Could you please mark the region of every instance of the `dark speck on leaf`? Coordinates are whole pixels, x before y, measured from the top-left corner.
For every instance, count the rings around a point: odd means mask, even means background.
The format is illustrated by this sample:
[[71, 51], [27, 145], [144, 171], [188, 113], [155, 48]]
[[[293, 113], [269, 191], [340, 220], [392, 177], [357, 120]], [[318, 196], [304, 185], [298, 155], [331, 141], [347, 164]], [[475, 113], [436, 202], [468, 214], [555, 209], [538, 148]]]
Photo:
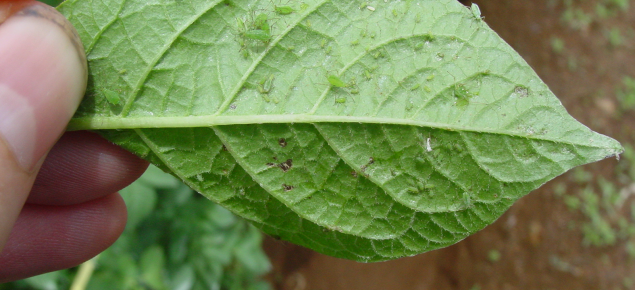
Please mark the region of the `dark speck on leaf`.
[[352, 175], [355, 179], [356, 178], [358, 177], [358, 173], [355, 171], [351, 171], [350, 175], [351, 173], [351, 177]]
[[293, 165], [292, 164], [292, 159], [288, 159], [288, 160], [279, 164], [279, 167], [285, 172], [286, 172], [290, 169], [291, 169]]
[[224, 145], [222, 145], [222, 151], [228, 151], [226, 146]]
[[287, 146], [287, 143], [285, 139], [284, 138], [280, 138], [278, 142], [279, 145], [284, 148], [285, 147]]
[[285, 184], [282, 184], [282, 186], [284, 190], [284, 191], [288, 192], [294, 189], [294, 186]]
[[232, 104], [228, 107], [232, 110], [235, 110], [237, 106], [235, 105], [237, 104]]
[[375, 161], [373, 157], [370, 157], [369, 160], [369, 162], [365, 165], [361, 167], [361, 171], [364, 172], [366, 171], [364, 170], [366, 170], [368, 166], [372, 165]]

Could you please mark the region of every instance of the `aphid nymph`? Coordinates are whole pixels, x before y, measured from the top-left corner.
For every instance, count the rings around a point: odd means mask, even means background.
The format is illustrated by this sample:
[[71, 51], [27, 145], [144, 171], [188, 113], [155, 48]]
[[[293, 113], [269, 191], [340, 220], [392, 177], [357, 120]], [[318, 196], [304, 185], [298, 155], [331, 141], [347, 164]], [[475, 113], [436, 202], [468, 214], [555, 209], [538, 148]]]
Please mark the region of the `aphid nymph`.
[[482, 18], [481, 13], [479, 6], [475, 3], [472, 3], [471, 7], [471, 11], [475, 19], [479, 20], [479, 21], [483, 20], [483, 16]]

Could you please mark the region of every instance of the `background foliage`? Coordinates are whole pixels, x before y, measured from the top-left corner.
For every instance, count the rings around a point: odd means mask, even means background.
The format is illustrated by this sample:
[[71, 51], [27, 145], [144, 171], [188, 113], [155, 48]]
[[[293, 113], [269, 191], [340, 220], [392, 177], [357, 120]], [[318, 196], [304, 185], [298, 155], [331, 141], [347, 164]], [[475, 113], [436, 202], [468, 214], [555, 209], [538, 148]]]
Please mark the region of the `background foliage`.
[[[270, 285], [258, 278], [270, 270], [270, 263], [261, 248], [262, 234], [248, 223], [221, 207], [209, 201], [186, 186], [170, 175], [162, 172], [157, 167], [150, 167], [148, 171], [137, 181], [120, 192], [125, 199], [129, 214], [126, 228], [122, 236], [114, 245], [94, 259], [97, 267], [85, 289], [151, 289], [155, 290], [168, 289], [246, 289], [261, 290], [270, 289]], [[15, 282], [0, 285], [0, 290], [31, 289], [53, 290], [58, 289], [68, 289], [77, 275], [77, 269], [71, 269], [46, 274]]]

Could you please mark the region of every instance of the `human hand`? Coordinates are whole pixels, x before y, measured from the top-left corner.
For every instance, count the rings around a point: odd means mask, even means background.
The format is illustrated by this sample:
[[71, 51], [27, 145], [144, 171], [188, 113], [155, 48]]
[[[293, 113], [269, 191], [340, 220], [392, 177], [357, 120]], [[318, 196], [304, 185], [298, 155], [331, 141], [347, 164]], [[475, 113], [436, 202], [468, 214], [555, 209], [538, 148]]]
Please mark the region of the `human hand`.
[[0, 1], [0, 283], [74, 266], [93, 257], [111, 245], [123, 231], [126, 219], [126, 210], [122, 199], [116, 191], [123, 188], [140, 176], [147, 167], [147, 162], [110, 143], [91, 132], [72, 132], [63, 134], [67, 123], [76, 109], [85, 90], [87, 74], [86, 61], [81, 43], [69, 23], [52, 7], [30, 1]]

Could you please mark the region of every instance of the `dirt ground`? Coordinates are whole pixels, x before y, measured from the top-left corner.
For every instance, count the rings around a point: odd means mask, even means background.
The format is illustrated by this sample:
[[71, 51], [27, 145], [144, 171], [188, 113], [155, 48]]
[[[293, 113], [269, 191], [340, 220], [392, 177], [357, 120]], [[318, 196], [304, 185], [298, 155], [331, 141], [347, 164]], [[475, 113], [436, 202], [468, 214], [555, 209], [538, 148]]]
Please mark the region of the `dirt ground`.
[[[565, 182], [569, 191], [575, 191], [580, 187], [568, 173], [543, 186], [520, 200], [496, 222], [480, 232], [453, 246], [416, 256], [383, 263], [364, 264], [328, 257], [297, 246], [269, 239], [264, 244], [274, 266], [270, 279], [277, 289], [293, 290], [336, 289], [459, 289], [463, 290], [494, 289], [635, 289], [635, 286], [625, 283], [627, 277], [635, 278], [635, 262], [627, 257], [624, 242], [605, 247], [584, 246], [581, 230], [570, 225], [586, 219], [579, 211], [570, 210], [554, 192], [554, 185]], [[619, 104], [615, 96], [616, 88], [624, 75], [635, 76], [635, 36], [626, 36], [620, 46], [611, 45], [606, 35], [608, 28], [617, 27], [631, 34], [635, 25], [635, 2], [628, 12], [612, 18], [593, 22], [576, 30], [560, 19], [566, 8], [562, 0], [477, 0], [488, 24], [504, 39], [521, 54], [562, 101], [564, 105], [574, 117], [594, 130], [610, 136], [624, 143], [635, 144], [635, 118], [633, 112], [618, 114]], [[610, 180], [616, 180], [613, 173], [617, 162], [612, 159], [583, 167], [595, 176], [603, 176]], [[558, 53], [550, 43], [555, 36], [566, 43], [565, 53]], [[593, 12], [596, 4], [605, 0], [591, 0], [576, 5]], [[494, 259], [490, 256], [492, 249], [500, 253], [500, 259]]]

